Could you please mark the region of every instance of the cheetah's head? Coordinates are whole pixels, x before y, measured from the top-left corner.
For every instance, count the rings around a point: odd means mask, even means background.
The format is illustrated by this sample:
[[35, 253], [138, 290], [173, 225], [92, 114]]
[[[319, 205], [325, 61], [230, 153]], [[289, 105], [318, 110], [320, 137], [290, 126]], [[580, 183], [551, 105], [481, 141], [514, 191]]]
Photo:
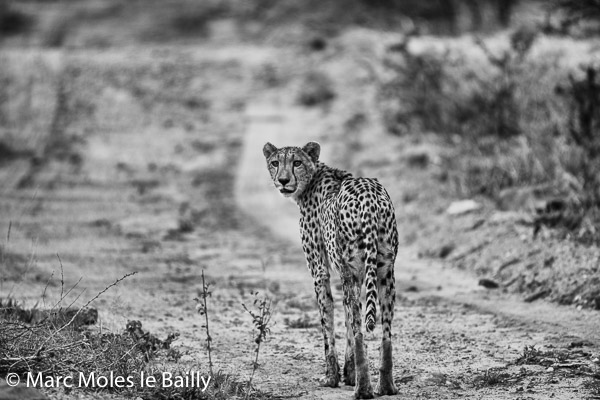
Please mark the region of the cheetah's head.
[[270, 143], [266, 143], [263, 149], [269, 171], [276, 188], [286, 197], [290, 197], [297, 199], [304, 191], [312, 179], [317, 167], [316, 166], [320, 152], [320, 145], [315, 142], [310, 142], [301, 148], [297, 147], [284, 147], [279, 149]]

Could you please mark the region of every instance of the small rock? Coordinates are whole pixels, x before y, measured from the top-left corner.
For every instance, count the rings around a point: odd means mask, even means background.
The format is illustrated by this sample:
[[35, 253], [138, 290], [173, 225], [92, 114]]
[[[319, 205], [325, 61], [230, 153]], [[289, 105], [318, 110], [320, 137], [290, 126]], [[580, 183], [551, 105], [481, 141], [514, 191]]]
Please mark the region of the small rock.
[[474, 222], [472, 226], [471, 225], [470, 230], [475, 230], [479, 228], [480, 227], [485, 224], [486, 220], [484, 219], [478, 219], [478, 220]]
[[571, 348], [580, 348], [586, 346], [592, 346], [594, 345], [590, 342], [582, 340], [578, 341], [576, 341], [570, 342], [568, 347]]
[[407, 165], [413, 168], [417, 168], [424, 169], [428, 166], [430, 162], [430, 158], [428, 154], [424, 152], [412, 152], [406, 155], [406, 159]]
[[550, 268], [553, 266], [556, 259], [556, 257], [552, 256], [547, 258], [544, 261], [544, 268]]
[[488, 289], [495, 289], [499, 288], [499, 284], [496, 282], [490, 279], [486, 278], [483, 278], [479, 280], [478, 285], [481, 286], [482, 286]]
[[308, 44], [311, 50], [316, 51], [320, 51], [324, 50], [327, 46], [327, 42], [324, 38], [320, 37], [316, 37], [312, 39], [311, 39]]
[[600, 359], [598, 358], [594, 358], [593, 360], [592, 358], [592, 362], [596, 363], [600, 363]]
[[552, 367], [548, 367], [546, 371], [547, 372], [553, 372], [554, 370], [554, 368]]
[[449, 207], [447, 208], [446, 213], [449, 215], [460, 215], [475, 211], [481, 208], [481, 204], [478, 203], [473, 200], [462, 200], [460, 201], [456, 201], [451, 203]]
[[455, 248], [455, 246], [453, 243], [450, 243], [443, 245], [439, 250], [438, 254], [439, 258], [445, 259]]

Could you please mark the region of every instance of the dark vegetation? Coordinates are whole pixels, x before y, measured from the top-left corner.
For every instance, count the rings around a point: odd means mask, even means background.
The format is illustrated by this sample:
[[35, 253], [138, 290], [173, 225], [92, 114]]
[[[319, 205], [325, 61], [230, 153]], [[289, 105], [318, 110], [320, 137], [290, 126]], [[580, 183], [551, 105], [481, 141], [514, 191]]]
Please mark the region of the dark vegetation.
[[0, 37], [5, 37], [24, 33], [31, 29], [34, 21], [33, 17], [16, 9], [11, 6], [11, 2], [7, 0], [2, 0], [0, 3]]
[[[379, 29], [409, 29], [417, 24], [422, 33], [445, 34], [453, 35], [471, 31], [489, 32], [506, 27], [510, 24], [514, 9], [518, 4], [518, 0], [432, 0], [428, 1], [410, 0], [406, 1], [388, 0], [367, 1], [363, 0], [337, 0], [324, 2], [316, 0], [261, 0], [245, 1], [241, 0], [196, 2], [188, 0], [175, 0], [167, 4], [158, 0], [150, 0], [143, 2], [130, 2], [115, 0], [76, 3], [64, 1], [48, 2], [33, 0], [16, 1], [2, 0], [0, 4], [0, 33], [2, 37], [19, 34], [24, 36], [10, 43], [41, 45], [51, 47], [93, 47], [102, 48], [127, 43], [202, 40], [210, 38], [212, 21], [231, 18], [243, 33], [243, 37], [249, 39], [272, 38], [271, 32], [284, 25], [299, 25], [305, 28], [304, 34], [311, 39], [322, 36], [329, 37], [350, 26], [361, 26]], [[82, 34], [91, 24], [106, 23], [116, 20], [127, 22], [124, 26], [113, 26], [111, 31], [90, 35]], [[249, 26], [257, 21], [264, 27], [254, 32]]]
[[[129, 320], [121, 332], [112, 332], [92, 327], [98, 320], [98, 310], [86, 306], [130, 274], [119, 279], [99, 293], [82, 308], [62, 307], [65, 296], [73, 289], [65, 291], [61, 281], [61, 298], [54, 306], [42, 308], [25, 308], [14, 299], [0, 301], [0, 378], [14, 372], [24, 378], [29, 373], [46, 383], [58, 376], [73, 376], [74, 387], [85, 391], [118, 393], [125, 396], [158, 399], [229, 399], [235, 396], [242, 396], [246, 399], [263, 399], [269, 396], [252, 388], [252, 378], [245, 382], [221, 371], [213, 371], [210, 342], [208, 310], [206, 299], [210, 296], [207, 284], [203, 285], [201, 313], [206, 316], [207, 347], [209, 358], [209, 365], [191, 365], [180, 362], [181, 353], [171, 345], [180, 335], [176, 332], [170, 333], [164, 340], [143, 329], [142, 323], [137, 320]], [[244, 307], [251, 315], [258, 331], [252, 366], [252, 377], [258, 368], [258, 361], [260, 344], [269, 332], [270, 302], [264, 298], [256, 297], [255, 304], [257, 311]], [[184, 379], [192, 373], [201, 373], [205, 379], [211, 378], [206, 391], [202, 385], [186, 385], [180, 387], [157, 384], [153, 387], [141, 382], [142, 376], [153, 376], [156, 382], [162, 382], [162, 373], [171, 373], [173, 381], [178, 377]], [[156, 367], [157, 362], [163, 365], [159, 371]], [[84, 381], [79, 380], [78, 376], [84, 376]], [[63, 387], [59, 383], [54, 387]], [[109, 382], [104, 377], [111, 377]], [[66, 387], [67, 392], [73, 389]]]
[[[589, 226], [597, 226], [600, 203], [599, 191], [600, 123], [600, 68], [594, 64], [582, 64], [575, 68], [563, 66], [559, 53], [548, 52], [531, 56], [542, 33], [542, 25], [518, 28], [510, 34], [508, 49], [499, 50], [490, 48], [485, 39], [475, 39], [473, 45], [479, 48], [480, 53], [449, 45], [443, 51], [431, 49], [413, 52], [410, 45], [415, 33], [410, 31], [400, 43], [389, 47], [385, 62], [393, 77], [382, 84], [380, 95], [384, 122], [389, 132], [398, 135], [421, 131], [438, 133], [451, 142], [456, 135], [462, 138], [460, 156], [445, 160], [449, 170], [458, 172], [457, 194], [464, 196], [482, 194], [500, 201], [504, 189], [534, 185], [546, 185], [561, 200], [553, 199], [539, 210], [536, 227], [543, 225], [578, 231], [577, 237], [586, 243], [600, 243], [600, 235], [593, 229], [579, 230], [584, 222]], [[567, 16], [579, 15], [578, 21], [584, 17], [574, 12], [579, 7], [563, 1]], [[479, 53], [485, 56], [483, 65]]]
[[[580, 36], [593, 35], [597, 35], [600, 31], [600, 4], [595, 0], [555, 0], [551, 5], [544, 28], [547, 32], [555, 34]], [[553, 14], [559, 14], [559, 18], [553, 18]]]

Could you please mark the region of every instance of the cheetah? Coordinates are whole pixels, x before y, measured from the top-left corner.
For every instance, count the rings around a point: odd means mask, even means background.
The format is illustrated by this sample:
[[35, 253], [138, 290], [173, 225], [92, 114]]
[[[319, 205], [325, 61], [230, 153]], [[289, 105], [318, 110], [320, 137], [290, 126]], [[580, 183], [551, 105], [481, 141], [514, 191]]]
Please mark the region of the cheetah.
[[394, 312], [395, 290], [394, 266], [398, 247], [398, 236], [393, 204], [387, 192], [376, 179], [364, 178], [354, 178], [350, 173], [330, 167], [319, 161], [320, 145], [314, 141], [302, 147], [284, 147], [279, 149], [270, 143], [264, 145], [263, 151], [272, 180], [280, 193], [296, 202], [301, 212], [300, 226], [303, 250], [313, 280], [321, 318], [326, 367], [326, 373], [322, 385], [337, 388], [341, 378], [335, 346], [333, 301], [330, 285], [330, 271], [332, 267], [339, 274], [342, 282], [347, 336], [343, 374], [343, 383], [354, 386], [355, 398], [366, 399], [373, 398], [374, 392], [370, 380], [367, 352], [362, 333], [362, 306], [360, 294], [364, 282], [366, 289], [365, 326], [367, 332], [373, 332], [376, 322], [376, 304], [379, 299], [383, 334], [380, 350], [379, 385], [376, 392], [381, 395], [397, 394], [393, 378], [391, 328]]

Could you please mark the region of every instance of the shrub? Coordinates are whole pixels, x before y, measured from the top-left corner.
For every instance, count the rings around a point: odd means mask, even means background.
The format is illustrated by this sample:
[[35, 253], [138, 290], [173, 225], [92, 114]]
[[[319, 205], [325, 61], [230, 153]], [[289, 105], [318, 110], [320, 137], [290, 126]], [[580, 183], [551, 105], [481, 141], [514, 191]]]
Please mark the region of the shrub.
[[574, 55], [585, 61], [587, 57], [584, 47], [574, 46], [572, 40], [563, 44], [574, 47], [573, 52], [564, 47], [560, 51], [533, 49], [539, 33], [534, 29], [522, 28], [511, 34], [505, 50], [499, 50], [480, 40], [476, 42], [481, 52], [477, 54], [457, 46], [411, 53], [407, 42], [394, 47], [395, 53], [388, 57], [392, 78], [379, 92], [384, 108], [383, 115], [386, 126], [391, 133], [431, 131], [453, 138], [460, 134], [460, 145], [444, 159], [445, 169], [451, 172], [457, 195], [464, 196], [482, 194], [497, 199], [502, 189], [534, 185], [539, 188], [547, 188], [566, 205], [558, 214], [551, 210], [549, 216], [542, 208], [536, 226], [541, 224], [565, 228], [567, 232], [578, 230], [574, 237], [587, 243], [598, 242], [599, 235], [593, 227], [600, 218], [600, 72], [598, 65], [586, 65], [575, 73], [569, 73], [574, 63], [570, 59]]
[[16, 9], [6, 0], [0, 0], [0, 36], [10, 36], [24, 33], [30, 30], [34, 24], [34, 18], [31, 16]]
[[406, 43], [391, 50], [396, 53], [400, 53], [400, 57], [390, 57], [385, 60], [386, 66], [395, 72], [394, 78], [389, 82], [384, 83], [380, 89], [379, 97], [382, 103], [384, 123], [388, 131], [395, 134], [401, 134], [408, 131], [421, 130], [440, 132], [445, 132], [450, 124], [449, 118], [451, 103], [448, 93], [447, 85], [452, 83], [448, 76], [445, 65], [447, 64], [448, 52], [441, 55], [431, 52], [416, 54], [411, 53]]
[[600, 2], [596, 0], [558, 0], [557, 3], [558, 8], [562, 9], [567, 15], [568, 19], [576, 21], [581, 20], [591, 20], [600, 21]]
[[598, 76], [600, 72], [600, 68], [592, 66], [587, 66], [583, 68], [584, 76], [578, 79], [571, 75], [569, 87], [558, 91], [564, 94], [569, 105], [569, 123], [568, 132], [572, 145], [576, 147], [581, 156], [578, 165], [570, 172], [579, 177], [585, 195], [584, 202], [588, 207], [600, 207], [600, 80]]
[[600, 31], [600, 3], [596, 0], [554, 0], [550, 5], [543, 28], [548, 33], [561, 35], [578, 36], [584, 36], [582, 37], [597, 35]]
[[473, 93], [471, 98], [463, 106], [459, 105], [456, 119], [466, 121], [468, 131], [475, 130], [476, 134], [494, 134], [499, 137], [508, 137], [518, 135], [522, 132], [520, 108], [518, 103], [517, 94], [524, 68], [528, 67], [526, 62], [527, 56], [535, 41], [538, 32], [531, 29], [522, 28], [515, 31], [510, 37], [510, 49], [506, 51], [500, 56], [493, 54], [481, 39], [476, 42], [486, 55], [490, 64], [495, 70], [495, 74], [488, 80], [480, 80], [480, 87]]
[[386, 65], [395, 76], [380, 89], [380, 98], [384, 100], [384, 122], [389, 131], [397, 134], [407, 130], [423, 130], [446, 134], [456, 133], [474, 138], [479, 138], [491, 135], [506, 138], [521, 134], [523, 130], [521, 111], [525, 98], [520, 98], [525, 84], [524, 73], [533, 66], [527, 57], [538, 35], [535, 30], [524, 28], [514, 31], [510, 38], [510, 47], [498, 55], [491, 51], [482, 40], [475, 41], [486, 57], [483, 64], [472, 61], [466, 52], [447, 48], [443, 51], [429, 50], [418, 53], [409, 51], [408, 41], [392, 48], [395, 52], [386, 59]]

